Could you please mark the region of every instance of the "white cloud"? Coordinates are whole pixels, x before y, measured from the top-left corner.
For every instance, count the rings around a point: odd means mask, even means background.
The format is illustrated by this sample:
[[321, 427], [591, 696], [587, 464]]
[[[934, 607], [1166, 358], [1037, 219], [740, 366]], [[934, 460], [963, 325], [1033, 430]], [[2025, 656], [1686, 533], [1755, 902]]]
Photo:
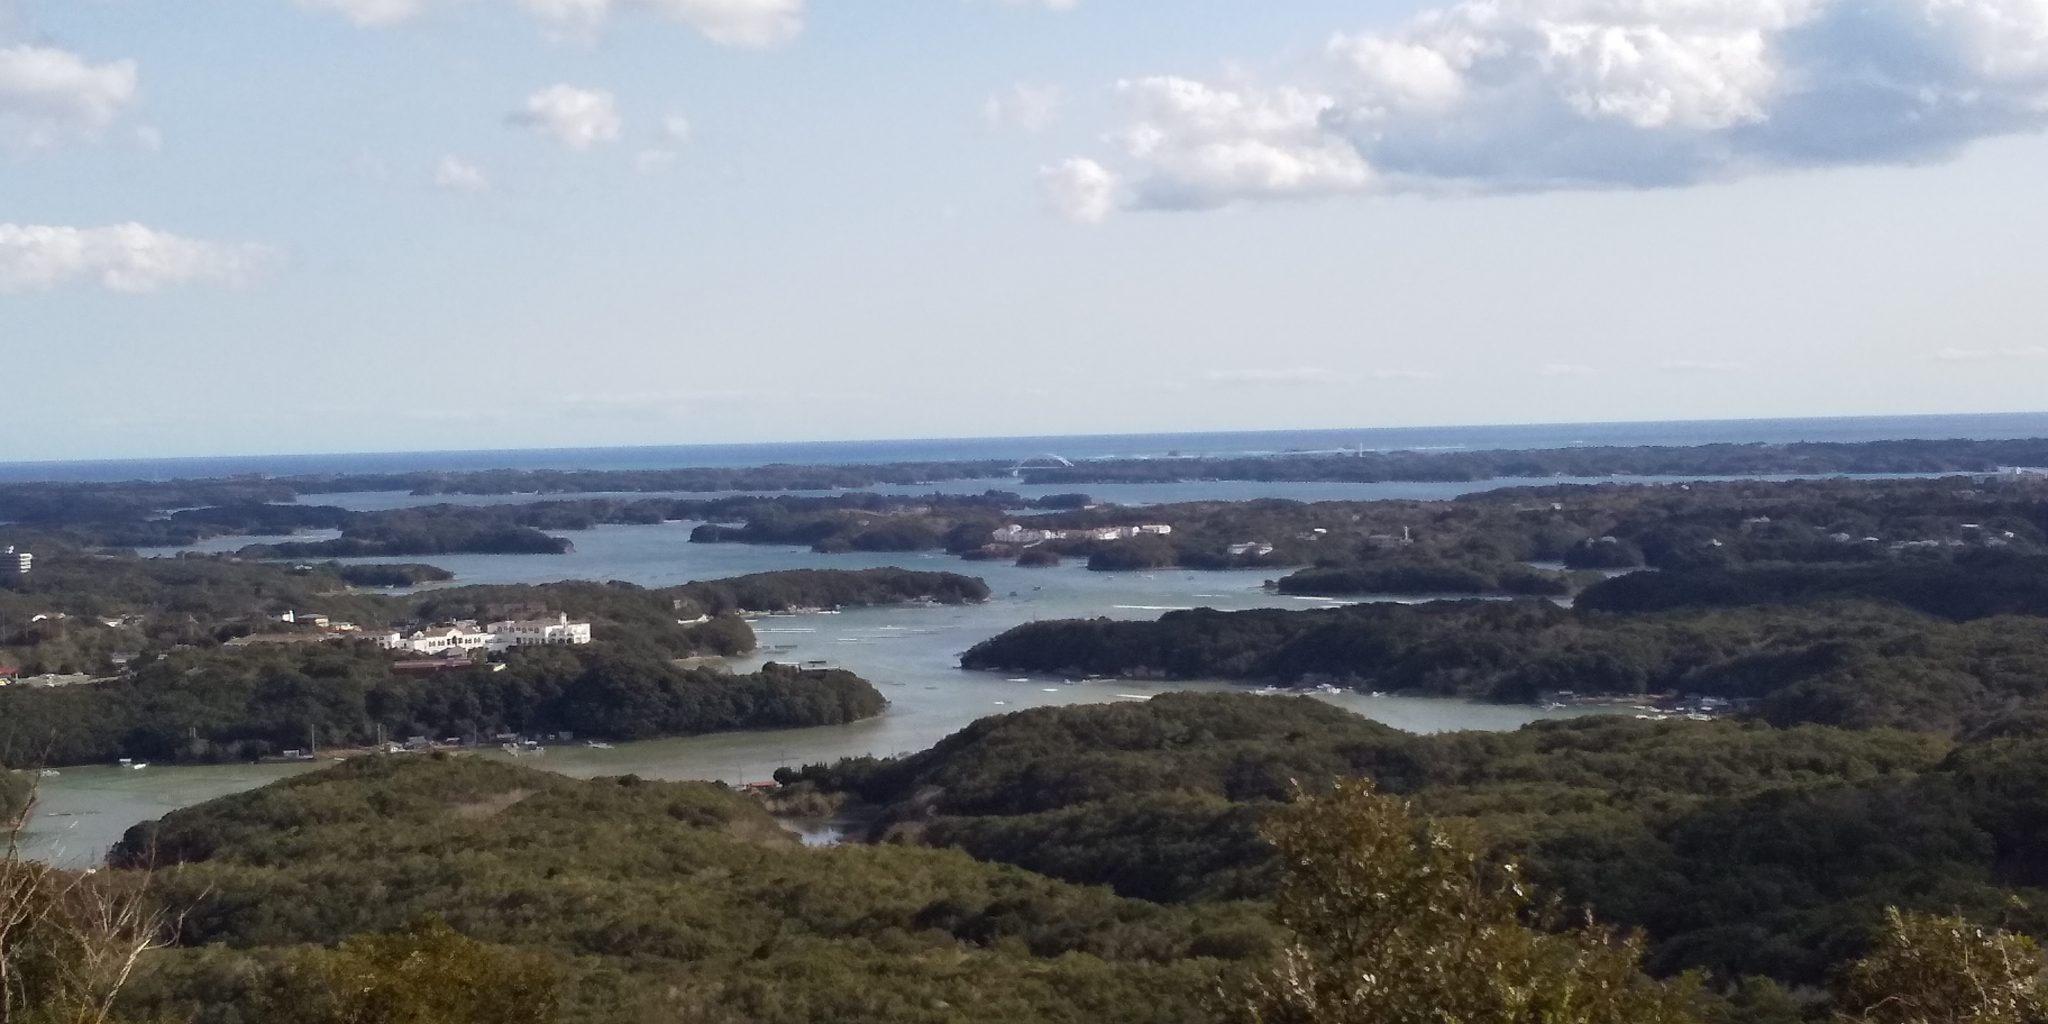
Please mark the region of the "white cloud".
[[0, 223], [0, 292], [40, 291], [78, 283], [92, 283], [117, 292], [146, 292], [179, 285], [201, 283], [240, 284], [274, 260], [274, 253], [263, 246], [189, 239], [134, 223], [93, 228]]
[[573, 34], [588, 35], [602, 30], [619, 12], [642, 11], [688, 25], [716, 43], [740, 47], [766, 47], [786, 42], [802, 32], [805, 12], [804, 0], [520, 0], [521, 6], [542, 21]]
[[1462, 0], [1418, 15], [1399, 29], [1334, 35], [1320, 57], [1282, 86], [1155, 77], [1119, 86], [1133, 106], [1133, 124], [1121, 134], [1128, 207], [1180, 208], [1341, 192], [1503, 192], [1582, 187], [1662, 187], [1729, 179], [1785, 168], [1939, 161], [1975, 139], [2048, 129], [2048, 3], [2043, 0]]
[[0, 145], [18, 148], [39, 148], [69, 137], [89, 137], [113, 122], [139, 96], [137, 63], [124, 59], [96, 65], [76, 54], [60, 49], [27, 45], [0, 47]]
[[1592, 375], [1598, 372], [1595, 367], [1582, 364], [1558, 363], [1549, 363], [1538, 368], [1539, 375], [1548, 376], [1581, 376]]
[[1065, 11], [1075, 9], [1078, 5], [1078, 0], [1003, 0], [1008, 6], [1034, 8], [1053, 11]]
[[512, 115], [511, 120], [550, 137], [572, 150], [585, 150], [597, 144], [617, 141], [624, 124], [617, 110], [615, 97], [607, 91], [583, 89], [565, 84], [558, 84], [534, 93], [527, 100], [522, 110]]
[[486, 172], [480, 166], [450, 154], [442, 157], [436, 167], [433, 180], [437, 187], [454, 191], [481, 192], [490, 190], [491, 182]]
[[1056, 165], [1041, 168], [1038, 178], [1042, 197], [1050, 210], [1062, 218], [1079, 223], [1097, 223], [1103, 220], [1116, 205], [1119, 185], [1116, 177], [1099, 163], [1085, 158], [1069, 158]]
[[397, 24], [417, 18], [432, 4], [433, 0], [297, 0], [300, 6], [318, 10], [327, 10], [340, 14], [360, 27], [379, 27]]
[[1054, 121], [1062, 101], [1062, 91], [1056, 86], [1042, 86], [1019, 82], [1002, 92], [989, 96], [983, 103], [983, 120], [992, 130], [1013, 129], [1032, 134], [1042, 132]]

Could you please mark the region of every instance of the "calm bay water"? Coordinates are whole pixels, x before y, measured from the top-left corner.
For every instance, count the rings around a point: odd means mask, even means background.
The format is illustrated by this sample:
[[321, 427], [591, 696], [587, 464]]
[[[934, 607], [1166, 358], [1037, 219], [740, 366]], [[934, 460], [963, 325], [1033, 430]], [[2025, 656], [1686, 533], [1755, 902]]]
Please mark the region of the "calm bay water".
[[[1078, 682], [967, 672], [957, 668], [959, 652], [1014, 625], [1037, 619], [1097, 616], [1143, 619], [1177, 608], [1319, 607], [1338, 602], [1275, 596], [1260, 586], [1272, 573], [1264, 571], [1091, 573], [1077, 563], [1043, 570], [998, 563], [967, 563], [941, 554], [819, 554], [795, 547], [688, 543], [692, 522], [651, 526], [607, 526], [571, 534], [577, 547], [566, 555], [467, 555], [432, 559], [458, 574], [457, 583], [538, 583], [569, 579], [620, 580], [653, 587], [783, 568], [861, 568], [885, 566], [966, 572], [987, 579], [996, 596], [982, 605], [877, 609], [761, 618], [756, 623], [763, 651], [734, 665], [743, 671], [767, 660], [824, 661], [872, 679], [891, 703], [885, 714], [870, 721], [806, 730], [727, 734], [619, 745], [609, 750], [561, 745], [525, 762], [579, 777], [631, 773], [659, 779], [763, 780], [778, 766], [866, 754], [885, 755], [920, 750], [981, 717], [1040, 706], [1141, 699], [1166, 690], [1220, 690], [1234, 687], [1218, 680], [1153, 684], [1125, 681]], [[70, 768], [43, 783], [41, 814], [29, 844], [36, 854], [68, 864], [93, 864], [128, 827], [172, 810], [308, 770], [303, 764], [125, 768]], [[1343, 694], [1320, 697], [1410, 732], [1515, 728], [1533, 720], [1565, 714], [1531, 707]]]

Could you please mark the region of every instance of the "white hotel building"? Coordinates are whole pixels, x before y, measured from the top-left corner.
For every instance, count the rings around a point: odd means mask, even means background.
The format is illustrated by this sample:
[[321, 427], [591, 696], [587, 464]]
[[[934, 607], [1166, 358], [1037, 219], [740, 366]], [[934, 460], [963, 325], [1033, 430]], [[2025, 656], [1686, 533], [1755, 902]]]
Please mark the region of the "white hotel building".
[[480, 628], [474, 621], [463, 621], [445, 625], [437, 625], [408, 634], [386, 633], [380, 642], [384, 648], [434, 656], [477, 651], [497, 652], [516, 647], [552, 645], [582, 645], [591, 643], [591, 626], [589, 622], [571, 621], [565, 612], [554, 619], [497, 621]]

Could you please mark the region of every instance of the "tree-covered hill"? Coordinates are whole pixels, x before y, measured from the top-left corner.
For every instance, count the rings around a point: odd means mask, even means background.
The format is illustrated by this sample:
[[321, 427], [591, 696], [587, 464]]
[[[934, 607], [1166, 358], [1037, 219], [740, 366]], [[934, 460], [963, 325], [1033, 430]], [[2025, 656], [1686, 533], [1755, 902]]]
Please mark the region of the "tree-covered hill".
[[1948, 730], [1977, 728], [2048, 696], [2048, 617], [2010, 616], [1957, 622], [1879, 605], [1756, 606], [1633, 616], [1577, 612], [1543, 601], [1367, 604], [1334, 609], [1170, 612], [1153, 621], [1055, 620], [1022, 624], [968, 650], [961, 663], [973, 669], [1286, 682], [1333, 680], [1362, 689], [1514, 701], [1536, 700], [1546, 694], [1698, 694], [1740, 701], [1770, 721]]
[[183, 811], [132, 831], [115, 855], [120, 863], [154, 863], [158, 898], [186, 910], [175, 950], [160, 955], [130, 993], [129, 1008], [138, 1019], [164, 1017], [206, 1024], [290, 1018], [283, 957], [295, 948], [398, 927], [426, 912], [492, 947], [538, 952], [563, 968], [565, 1021], [676, 1020], [724, 1022], [1187, 1021], [1197, 1015], [1222, 958], [1253, 956], [1267, 945], [1272, 929], [1249, 907], [1162, 907], [975, 861], [957, 852], [899, 847], [804, 848], [750, 801], [715, 785], [611, 779], [584, 782], [474, 758], [369, 758]]
[[1152, 900], [1195, 904], [1260, 896], [1271, 888], [1273, 866], [1257, 825], [1299, 785], [1316, 792], [1332, 779], [1362, 775], [1440, 819], [1469, 821], [1498, 855], [1519, 857], [1535, 881], [1606, 920], [1649, 930], [1652, 965], [1813, 983], [1861, 948], [1887, 905], [1966, 912], [1981, 920], [2048, 928], [2039, 910], [2014, 910], [2014, 897], [2038, 909], [2048, 878], [2037, 852], [2048, 839], [2048, 734], [1958, 744], [1927, 734], [1736, 723], [1645, 722], [1608, 716], [1541, 724], [1512, 733], [1402, 734], [1309, 698], [1171, 693], [1143, 703], [1032, 710], [983, 720], [927, 751], [898, 761], [857, 760], [783, 776], [858, 795], [886, 808], [876, 830], [893, 841], [942, 846]]
[[879, 714], [886, 702], [869, 682], [840, 670], [802, 670], [773, 664], [747, 674], [678, 667], [661, 653], [604, 645], [514, 649], [499, 672], [484, 664], [419, 675], [400, 674], [389, 653], [364, 643], [255, 646], [238, 650], [174, 652], [117, 681], [52, 688], [0, 688], [0, 765], [28, 766], [103, 763], [124, 757], [161, 762], [240, 761], [307, 746], [357, 747], [410, 737], [485, 739], [497, 734], [547, 735], [567, 731], [580, 738], [633, 740], [741, 729], [793, 728], [846, 723]]

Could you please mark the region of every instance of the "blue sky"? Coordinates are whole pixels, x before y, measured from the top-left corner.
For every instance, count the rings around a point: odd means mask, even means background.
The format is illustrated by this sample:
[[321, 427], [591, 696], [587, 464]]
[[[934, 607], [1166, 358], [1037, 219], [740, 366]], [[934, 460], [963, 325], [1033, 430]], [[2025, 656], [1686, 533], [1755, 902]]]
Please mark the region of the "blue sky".
[[1491, 4], [1074, 0], [0, 0], [0, 460], [246, 453], [2040, 409], [2048, 368], [2048, 295], [2036, 250], [2048, 233], [2048, 0], [1506, 0]]

